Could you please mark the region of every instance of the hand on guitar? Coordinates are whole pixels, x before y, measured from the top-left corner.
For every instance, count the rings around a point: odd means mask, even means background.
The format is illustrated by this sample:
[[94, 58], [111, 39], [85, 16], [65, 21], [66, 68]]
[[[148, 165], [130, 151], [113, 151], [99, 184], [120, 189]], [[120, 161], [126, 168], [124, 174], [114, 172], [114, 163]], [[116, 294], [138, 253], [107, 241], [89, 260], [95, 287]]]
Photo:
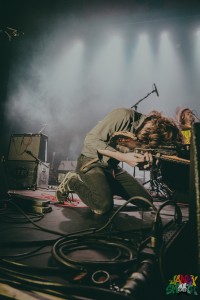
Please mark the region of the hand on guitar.
[[152, 166], [153, 160], [152, 154], [149, 152], [145, 152], [143, 155], [144, 161], [138, 164], [138, 166], [139, 170], [150, 170]]

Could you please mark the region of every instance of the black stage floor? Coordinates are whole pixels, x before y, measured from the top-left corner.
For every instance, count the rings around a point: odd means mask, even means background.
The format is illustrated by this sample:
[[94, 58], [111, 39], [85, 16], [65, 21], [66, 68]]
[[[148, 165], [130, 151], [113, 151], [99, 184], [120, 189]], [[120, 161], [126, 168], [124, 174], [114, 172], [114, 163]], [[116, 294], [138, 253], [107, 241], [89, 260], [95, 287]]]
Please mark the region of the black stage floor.
[[[115, 197], [113, 211], [103, 216], [94, 215], [80, 200], [77, 195], [71, 194], [71, 197], [62, 204], [56, 204], [55, 199], [55, 190], [53, 188], [48, 190], [37, 190], [11, 191], [1, 199], [1, 214], [0, 249], [1, 263], [0, 270], [1, 282], [0, 295], [6, 299], [21, 299], [71, 299], [102, 299], [103, 297], [111, 299], [155, 299], [165, 299], [167, 287], [170, 279], [177, 274], [186, 274], [191, 272], [190, 265], [184, 257], [189, 257], [189, 246], [187, 242], [189, 213], [187, 203], [178, 203], [174, 201], [155, 199], [154, 207], [144, 211], [120, 198]], [[36, 205], [39, 213], [41, 210], [42, 204], [48, 212], [36, 214], [34, 210]], [[178, 295], [184, 298], [184, 293]], [[132, 279], [128, 278], [132, 275]]]

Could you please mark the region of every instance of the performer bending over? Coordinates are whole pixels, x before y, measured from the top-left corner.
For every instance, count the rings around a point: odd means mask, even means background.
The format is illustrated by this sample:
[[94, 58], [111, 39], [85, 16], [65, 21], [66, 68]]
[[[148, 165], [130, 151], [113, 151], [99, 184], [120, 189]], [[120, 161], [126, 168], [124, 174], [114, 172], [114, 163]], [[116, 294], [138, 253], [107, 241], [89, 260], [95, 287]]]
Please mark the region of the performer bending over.
[[[101, 121], [86, 135], [82, 151], [78, 159], [77, 164], [76, 172], [68, 172], [64, 179], [58, 187], [56, 194], [58, 201], [64, 201], [71, 190], [77, 194], [84, 203], [96, 214], [103, 214], [110, 211], [113, 207], [113, 196], [118, 195], [127, 200], [134, 196], [139, 196], [144, 197], [152, 202], [152, 197], [144, 187], [134, 177], [119, 166], [119, 162], [123, 162], [133, 167], [143, 165], [144, 169], [150, 167], [152, 160], [152, 156], [150, 152], [144, 152], [144, 154], [132, 152], [127, 152], [127, 147], [123, 147], [123, 137], [122, 140], [122, 146], [113, 147], [113, 137], [123, 134], [123, 130], [131, 139], [131, 148], [138, 147], [146, 149], [151, 148], [156, 148], [162, 145], [177, 144], [180, 140], [180, 135], [179, 130], [173, 121], [163, 116], [159, 113], [155, 111], [146, 116], [131, 109], [120, 108], [114, 110], [110, 113]], [[132, 203], [138, 206], [144, 208], [150, 207], [147, 203], [139, 200]]]

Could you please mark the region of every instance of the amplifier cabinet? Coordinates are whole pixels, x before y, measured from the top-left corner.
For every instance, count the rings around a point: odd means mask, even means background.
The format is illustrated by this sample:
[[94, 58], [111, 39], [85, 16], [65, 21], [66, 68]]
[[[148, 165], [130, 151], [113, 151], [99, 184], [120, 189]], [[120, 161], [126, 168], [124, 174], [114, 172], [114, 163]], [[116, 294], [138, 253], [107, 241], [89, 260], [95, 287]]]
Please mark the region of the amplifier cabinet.
[[49, 173], [49, 164], [45, 163], [45, 164], [40, 163], [31, 161], [7, 161], [6, 164], [6, 170], [7, 184], [9, 189], [36, 189], [37, 187], [44, 188], [48, 189]]
[[11, 135], [10, 140], [8, 154], [7, 160], [32, 161], [37, 161], [37, 159], [41, 161], [46, 161], [47, 151], [47, 143], [48, 139], [46, 135], [40, 134], [15, 134]]

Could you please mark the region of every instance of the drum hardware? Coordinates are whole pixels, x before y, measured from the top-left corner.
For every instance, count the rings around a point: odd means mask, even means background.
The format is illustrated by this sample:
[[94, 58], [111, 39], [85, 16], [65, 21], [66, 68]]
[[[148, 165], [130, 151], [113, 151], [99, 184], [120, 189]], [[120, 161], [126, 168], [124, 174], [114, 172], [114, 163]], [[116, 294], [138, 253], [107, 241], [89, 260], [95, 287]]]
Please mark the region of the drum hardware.
[[155, 198], [161, 200], [171, 200], [174, 193], [174, 191], [169, 188], [164, 182], [162, 176], [161, 170], [160, 159], [156, 158], [157, 159], [153, 158], [153, 161], [152, 166], [150, 170], [150, 179], [142, 184], [144, 185], [144, 186], [148, 184], [149, 185], [149, 189], [148, 189], [153, 198]]
[[135, 148], [132, 152], [144, 154], [146, 152], [147, 152], [151, 153], [153, 161], [152, 161], [150, 169], [150, 179], [142, 184], [145, 185], [149, 185], [148, 189], [153, 198], [165, 200], [171, 200], [174, 193], [174, 191], [167, 186], [164, 182], [162, 177], [161, 166], [162, 157], [177, 157], [177, 150], [175, 146], [173, 145], [168, 145], [157, 148], [151, 149], [152, 148], [147, 149], [141, 148]]

